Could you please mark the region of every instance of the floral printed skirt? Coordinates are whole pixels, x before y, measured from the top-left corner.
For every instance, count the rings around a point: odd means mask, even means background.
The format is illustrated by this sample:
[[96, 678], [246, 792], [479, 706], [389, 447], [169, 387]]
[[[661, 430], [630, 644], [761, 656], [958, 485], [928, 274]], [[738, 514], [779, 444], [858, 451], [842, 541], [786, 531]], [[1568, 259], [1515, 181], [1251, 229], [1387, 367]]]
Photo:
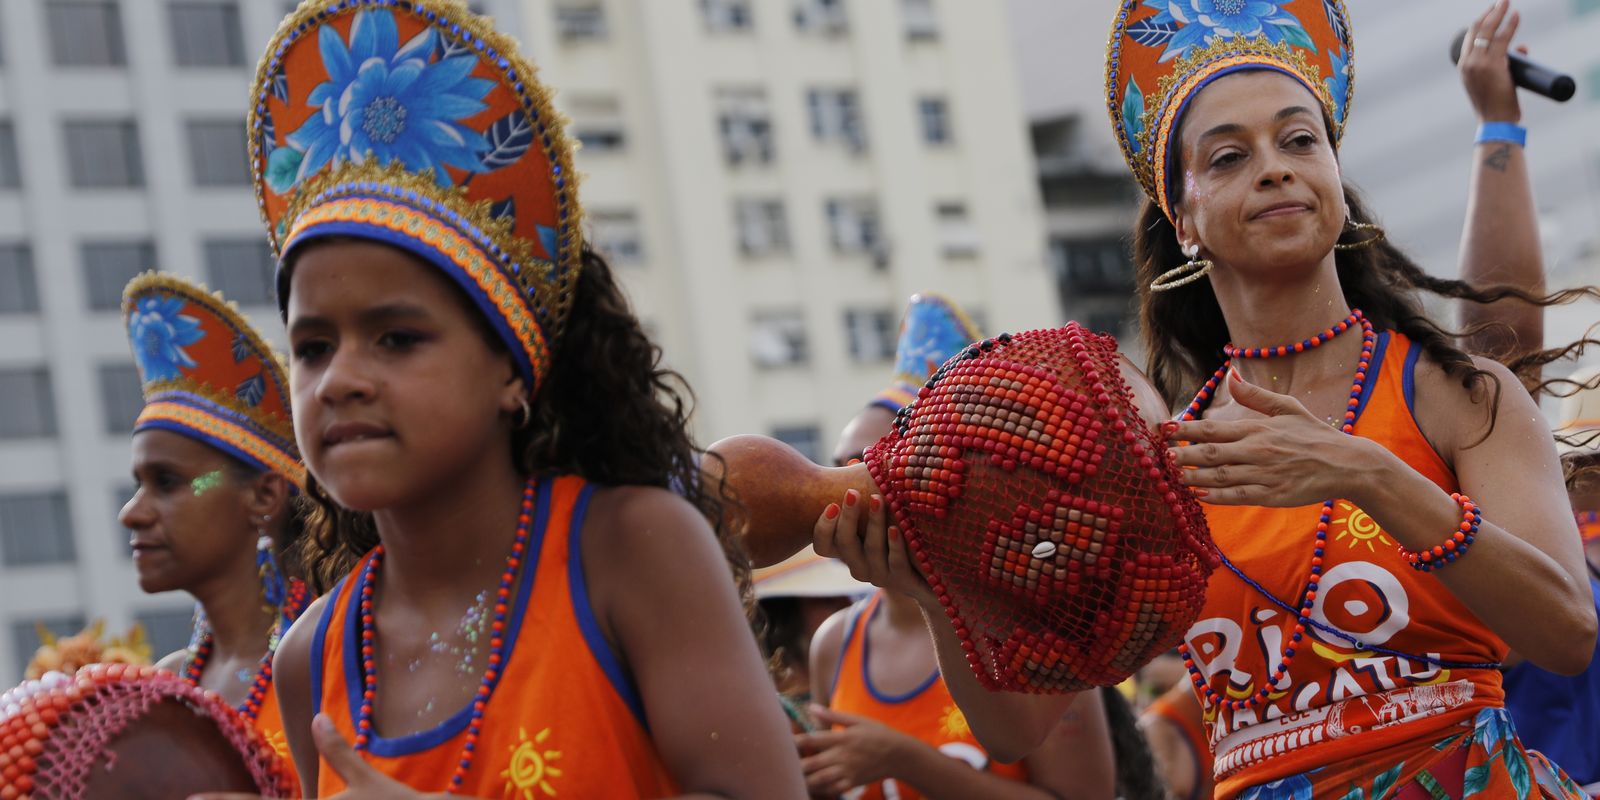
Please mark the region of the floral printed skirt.
[[1347, 769], [1318, 769], [1244, 789], [1239, 795], [1240, 800], [1447, 800], [1463, 800], [1476, 797], [1485, 800], [1523, 800], [1534, 799], [1587, 800], [1588, 796], [1566, 774], [1535, 751], [1526, 750], [1517, 737], [1509, 714], [1504, 708], [1488, 708], [1473, 718], [1470, 732], [1454, 733], [1418, 751], [1403, 754], [1396, 760], [1367, 757], [1361, 760], [1371, 766], [1353, 773]]

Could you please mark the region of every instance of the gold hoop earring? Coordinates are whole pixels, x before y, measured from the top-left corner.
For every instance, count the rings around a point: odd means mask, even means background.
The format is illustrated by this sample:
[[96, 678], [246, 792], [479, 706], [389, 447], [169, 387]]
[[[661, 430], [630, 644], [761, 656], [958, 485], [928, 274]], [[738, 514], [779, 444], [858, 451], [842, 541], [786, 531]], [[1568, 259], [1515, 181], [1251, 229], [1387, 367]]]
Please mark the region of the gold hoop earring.
[[1337, 243], [1334, 248], [1339, 251], [1348, 251], [1366, 248], [1386, 240], [1386, 233], [1380, 225], [1368, 222], [1357, 222], [1347, 220], [1346, 232], [1373, 232], [1370, 236], [1360, 241], [1349, 243]]
[[514, 428], [517, 430], [523, 430], [530, 426], [533, 420], [533, 413], [528, 399], [524, 396], [519, 396], [520, 406], [517, 417], [514, 421]]
[[1191, 245], [1186, 252], [1190, 260], [1183, 265], [1168, 271], [1157, 277], [1149, 286], [1150, 292], [1164, 292], [1182, 287], [1206, 277], [1214, 266], [1212, 261], [1199, 259], [1199, 245]]

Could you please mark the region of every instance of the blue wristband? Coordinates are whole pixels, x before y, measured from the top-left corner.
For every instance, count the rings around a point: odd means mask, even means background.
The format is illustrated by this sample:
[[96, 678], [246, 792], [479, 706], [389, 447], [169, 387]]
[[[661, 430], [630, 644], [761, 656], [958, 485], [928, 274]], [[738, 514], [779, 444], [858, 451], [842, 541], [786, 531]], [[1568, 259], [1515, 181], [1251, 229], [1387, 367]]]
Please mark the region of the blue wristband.
[[1526, 147], [1527, 137], [1527, 129], [1517, 124], [1509, 122], [1483, 122], [1479, 126], [1475, 140], [1475, 144], [1481, 144], [1491, 142], [1505, 142], [1515, 144], [1521, 147]]

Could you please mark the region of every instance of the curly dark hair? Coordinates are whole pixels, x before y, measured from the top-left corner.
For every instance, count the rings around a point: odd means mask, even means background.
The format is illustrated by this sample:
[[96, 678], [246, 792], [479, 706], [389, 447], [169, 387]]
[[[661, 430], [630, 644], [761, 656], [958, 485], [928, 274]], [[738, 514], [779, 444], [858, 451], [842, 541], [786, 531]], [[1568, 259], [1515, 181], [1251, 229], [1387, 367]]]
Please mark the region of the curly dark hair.
[[1117, 687], [1112, 686], [1099, 689], [1105, 711], [1115, 759], [1116, 795], [1123, 800], [1163, 800], [1167, 793], [1157, 777], [1153, 756], [1143, 732], [1138, 727], [1136, 714], [1129, 702]]
[[[739, 508], [730, 490], [720, 478], [714, 486], [701, 477], [700, 460], [709, 456], [689, 437], [688, 424], [693, 408], [693, 392], [680, 374], [662, 366], [662, 350], [647, 337], [605, 259], [586, 245], [565, 332], [552, 353], [550, 372], [531, 401], [532, 423], [514, 432], [509, 444], [518, 469], [528, 476], [577, 475], [597, 484], [652, 486], [670, 490], [689, 501], [712, 525], [748, 614], [754, 606], [748, 561], [730, 520]], [[325, 591], [379, 542], [370, 514], [347, 511], [335, 504], [313, 477], [308, 477], [308, 497], [313, 507], [307, 517], [306, 571], [318, 592]], [[506, 348], [484, 323], [482, 334], [497, 351]]]
[[[1477, 368], [1458, 340], [1494, 326], [1492, 322], [1459, 332], [1446, 329], [1428, 317], [1421, 303], [1421, 293], [1482, 304], [1512, 299], [1543, 307], [1572, 302], [1583, 297], [1600, 298], [1600, 291], [1590, 287], [1567, 290], [1540, 297], [1510, 286], [1479, 288], [1462, 281], [1431, 276], [1387, 239], [1370, 246], [1336, 251], [1336, 271], [1347, 304], [1361, 309], [1376, 328], [1402, 332], [1476, 397], [1490, 397], [1491, 418], [1498, 408], [1502, 387], [1495, 375]], [[1157, 205], [1147, 199], [1133, 238], [1141, 324], [1144, 331], [1148, 373], [1171, 407], [1181, 407], [1225, 360], [1223, 349], [1230, 336], [1211, 282], [1203, 280], [1166, 292], [1152, 292], [1148, 287], [1158, 276], [1188, 259], [1181, 251], [1174, 226]], [[1528, 353], [1502, 362], [1515, 373], [1526, 376], [1553, 361], [1582, 350], [1585, 340], [1564, 347]], [[1343, 186], [1352, 223], [1376, 223], [1354, 186]], [[1354, 244], [1368, 235], [1347, 227], [1345, 236]], [[1534, 380], [1535, 395], [1543, 388]]]

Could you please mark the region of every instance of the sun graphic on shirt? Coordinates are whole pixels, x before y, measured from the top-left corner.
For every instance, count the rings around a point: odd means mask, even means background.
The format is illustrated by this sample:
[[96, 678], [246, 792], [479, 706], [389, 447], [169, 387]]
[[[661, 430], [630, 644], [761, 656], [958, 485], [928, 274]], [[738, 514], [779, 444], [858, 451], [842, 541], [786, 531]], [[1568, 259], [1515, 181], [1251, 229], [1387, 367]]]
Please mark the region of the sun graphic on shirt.
[[282, 730], [269, 730], [264, 733], [264, 737], [266, 742], [281, 759], [286, 759], [290, 758], [290, 754], [285, 734]]
[[963, 712], [955, 704], [946, 707], [941, 720], [941, 729], [947, 739], [958, 740], [970, 738], [970, 728]]
[[1361, 509], [1346, 501], [1341, 501], [1337, 504], [1335, 513], [1343, 513], [1344, 517], [1332, 519], [1333, 524], [1344, 526], [1335, 538], [1339, 542], [1350, 536], [1348, 547], [1353, 550], [1358, 544], [1365, 544], [1370, 552], [1376, 552], [1374, 540], [1387, 547], [1392, 547], [1394, 543], [1368, 514]]
[[536, 788], [545, 796], [554, 797], [557, 793], [548, 779], [561, 777], [563, 771], [551, 763], [560, 759], [562, 755], [560, 751], [542, 748], [551, 735], [551, 729], [545, 728], [530, 741], [525, 729], [519, 729], [520, 743], [510, 748], [511, 754], [509, 765], [500, 775], [506, 779], [505, 794], [510, 797], [517, 793], [525, 800], [534, 800]]

